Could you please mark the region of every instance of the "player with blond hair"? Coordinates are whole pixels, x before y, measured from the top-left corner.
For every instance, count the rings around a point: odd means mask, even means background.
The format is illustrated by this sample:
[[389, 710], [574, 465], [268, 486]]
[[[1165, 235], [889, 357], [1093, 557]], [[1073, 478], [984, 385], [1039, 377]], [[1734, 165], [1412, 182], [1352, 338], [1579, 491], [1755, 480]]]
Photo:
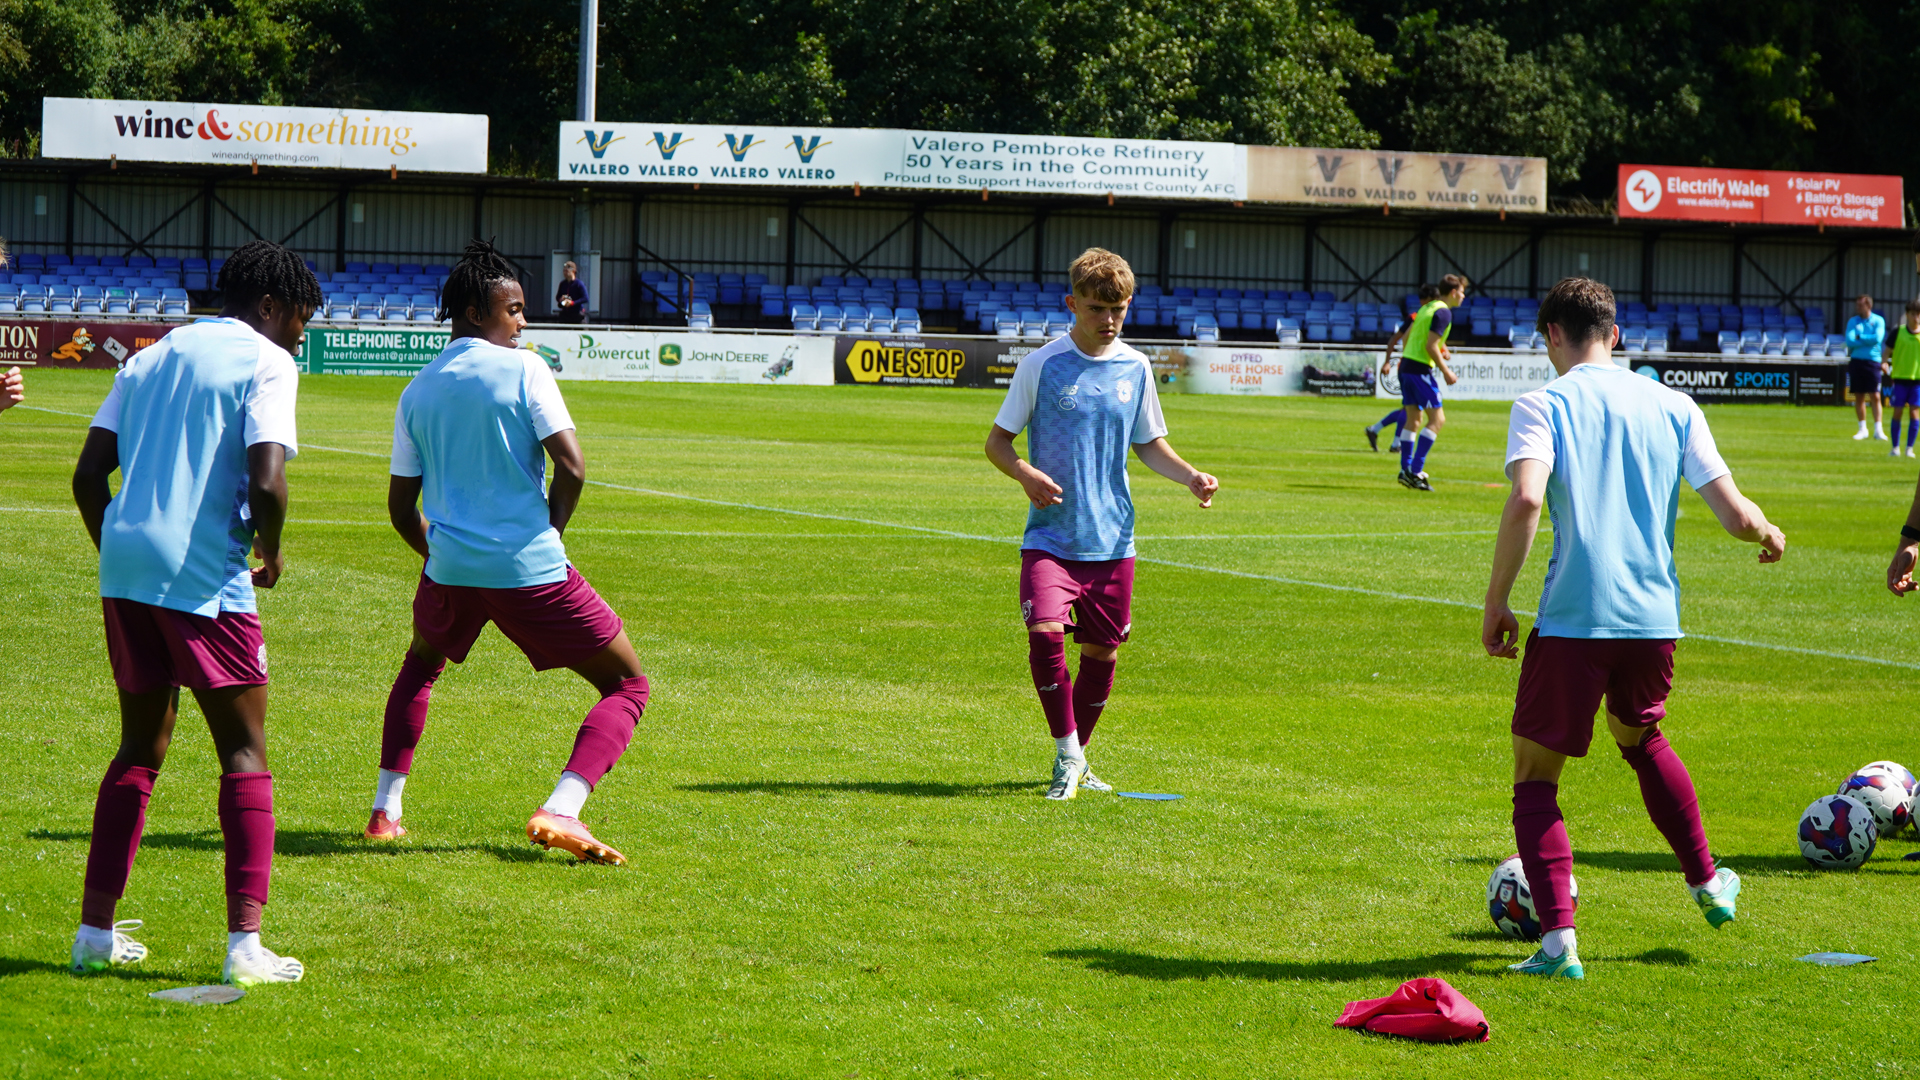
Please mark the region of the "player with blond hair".
[[[1170, 446], [1149, 358], [1121, 341], [1120, 332], [1136, 283], [1129, 264], [1116, 253], [1093, 247], [1070, 265], [1072, 329], [1021, 359], [986, 441], [986, 456], [1001, 471], [1021, 485], [1031, 504], [1023, 540], [1019, 596], [1029, 639], [1030, 673], [1057, 750], [1048, 799], [1073, 799], [1080, 789], [1113, 790], [1089, 770], [1084, 750], [1110, 697], [1119, 645], [1128, 640], [1134, 571], [1133, 508], [1127, 470], [1129, 448], [1153, 471], [1190, 489], [1202, 508], [1209, 507], [1219, 481], [1187, 464]], [[1078, 676], [1070, 676], [1065, 653], [1065, 632], [1072, 630], [1082, 653]], [[1028, 435], [1028, 460], [1021, 459], [1013, 441], [1023, 429]]]

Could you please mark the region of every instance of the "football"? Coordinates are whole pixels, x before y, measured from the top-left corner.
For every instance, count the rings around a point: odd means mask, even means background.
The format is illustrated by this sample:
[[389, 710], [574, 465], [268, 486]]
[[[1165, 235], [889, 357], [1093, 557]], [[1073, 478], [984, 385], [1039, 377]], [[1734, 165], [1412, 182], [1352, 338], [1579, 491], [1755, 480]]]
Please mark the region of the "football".
[[[1504, 936], [1517, 940], [1538, 941], [1543, 933], [1519, 856], [1515, 854], [1498, 865], [1487, 883], [1486, 893], [1487, 910], [1495, 926]], [[1570, 880], [1570, 892], [1577, 907], [1578, 895], [1577, 880]]]
[[1883, 837], [1893, 836], [1912, 824], [1912, 812], [1917, 784], [1912, 773], [1899, 763], [1888, 761], [1876, 761], [1862, 767], [1846, 778], [1839, 787], [1837, 794], [1851, 796], [1863, 802], [1873, 813], [1879, 835]]
[[1801, 850], [1808, 862], [1818, 868], [1857, 868], [1870, 856], [1877, 842], [1878, 830], [1873, 813], [1864, 802], [1849, 795], [1834, 795], [1819, 798], [1805, 810], [1799, 822], [1798, 835]]

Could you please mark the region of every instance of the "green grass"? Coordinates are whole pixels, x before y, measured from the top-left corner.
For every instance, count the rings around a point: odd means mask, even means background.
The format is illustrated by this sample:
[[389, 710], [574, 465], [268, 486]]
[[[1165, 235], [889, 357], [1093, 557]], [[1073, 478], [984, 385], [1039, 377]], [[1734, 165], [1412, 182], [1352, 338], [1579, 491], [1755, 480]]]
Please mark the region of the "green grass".
[[[586, 819], [631, 859], [624, 869], [577, 866], [524, 844], [524, 820], [550, 789], [592, 692], [564, 671], [536, 675], [496, 632], [441, 681], [406, 803], [410, 840], [388, 849], [362, 843], [385, 695], [405, 644], [417, 562], [384, 524], [385, 460], [397, 379], [306, 378], [284, 581], [262, 604], [275, 677], [269, 727], [280, 833], [267, 942], [307, 963], [308, 979], [214, 1009], [155, 1003], [148, 990], [218, 980], [223, 930], [215, 761], [191, 706], [158, 788], [122, 917], [144, 917], [151, 958], [124, 974], [81, 980], [66, 974], [95, 788], [118, 733], [88, 547], [65, 483], [105, 376], [35, 371], [30, 404], [0, 419], [0, 592], [9, 693], [0, 707], [0, 1073], [187, 1076], [1089, 1077], [1882, 1075], [1920, 1071], [1910, 1020], [1920, 924], [1912, 840], [1888, 840], [1860, 873], [1808, 872], [1792, 839], [1799, 810], [1876, 757], [1920, 764], [1911, 669], [1690, 638], [1681, 645], [1669, 733], [1696, 777], [1714, 850], [1747, 879], [1738, 923], [1716, 934], [1701, 919], [1611, 748], [1570, 766], [1563, 789], [1580, 881], [1584, 985], [1505, 975], [1529, 948], [1494, 936], [1480, 899], [1491, 866], [1512, 851], [1507, 723], [1518, 667], [1482, 655], [1475, 609], [1220, 573], [1226, 571], [1472, 604], [1482, 595], [1502, 491], [1505, 406], [1460, 403], [1431, 462], [1437, 493], [1404, 492], [1356, 430], [1383, 410], [1374, 402], [1168, 397], [1173, 444], [1224, 484], [1212, 511], [1136, 466], [1141, 562], [1134, 625], [1093, 761], [1121, 789], [1183, 792], [1180, 802], [1040, 798], [1052, 751], [1032, 696], [1015, 593], [1023, 500], [979, 451], [998, 397], [973, 391], [566, 384], [594, 480], [683, 497], [591, 486], [566, 541], [581, 570], [623, 616], [656, 690], [630, 751], [587, 805]], [[1880, 585], [1915, 469], [1851, 440], [1850, 414], [1758, 406], [1708, 410], [1738, 480], [1789, 534], [1787, 561], [1763, 568], [1687, 494], [1678, 537], [1688, 627], [1704, 635], [1913, 663], [1919, 607]], [[1340, 1006], [1425, 974], [1445, 977], [1487, 1011], [1491, 1043], [1435, 1048], [1333, 1030]], [[1828, 970], [1794, 960], [1817, 949], [1868, 952], [1879, 964]], [[1515, 605], [1530, 608], [1544, 565], [1544, 536]]]

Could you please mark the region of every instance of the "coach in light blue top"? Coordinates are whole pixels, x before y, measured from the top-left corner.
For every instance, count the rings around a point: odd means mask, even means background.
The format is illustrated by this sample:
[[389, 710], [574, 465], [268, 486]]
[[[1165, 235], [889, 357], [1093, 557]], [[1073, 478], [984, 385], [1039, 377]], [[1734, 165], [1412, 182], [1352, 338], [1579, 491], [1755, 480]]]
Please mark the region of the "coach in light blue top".
[[295, 408], [298, 374], [290, 354], [238, 318], [219, 318], [176, 328], [155, 344], [134, 355], [119, 373], [90, 426], [116, 433], [123, 486], [106, 506], [100, 537], [100, 595], [211, 617], [223, 612], [257, 612], [248, 556], [256, 532], [250, 517], [248, 447], [261, 443], [281, 443], [289, 460], [296, 455]]
[[1061, 336], [1022, 358], [1010, 383], [1008, 395], [994, 423], [1005, 432], [1028, 431], [1029, 461], [1063, 488], [1058, 504], [1030, 509], [1021, 548], [1040, 550], [1072, 561], [1107, 561], [1134, 557], [1134, 510], [1127, 470], [1129, 447], [1152, 442], [1167, 435], [1150, 360], [1137, 350], [1120, 342], [1098, 359], [1079, 350], [1070, 336]]
[[1856, 300], [1856, 315], [1849, 318], [1845, 328], [1845, 335], [1851, 359], [1879, 361], [1886, 333], [1885, 318], [1872, 310], [1872, 298], [1863, 295]]
[[542, 440], [574, 426], [548, 365], [530, 350], [502, 348], [477, 337], [458, 337], [415, 377], [401, 396], [397, 411], [390, 474], [422, 478], [421, 505], [429, 524], [426, 576], [441, 585], [502, 589], [557, 583], [567, 579], [569, 565], [560, 534], [552, 527], [546, 493], [546, 453]]

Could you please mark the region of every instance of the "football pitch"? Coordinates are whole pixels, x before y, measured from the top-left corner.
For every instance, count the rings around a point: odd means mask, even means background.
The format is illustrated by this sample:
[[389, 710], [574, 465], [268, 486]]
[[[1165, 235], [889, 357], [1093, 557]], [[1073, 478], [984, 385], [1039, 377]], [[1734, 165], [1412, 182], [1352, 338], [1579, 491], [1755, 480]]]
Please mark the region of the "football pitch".
[[[261, 600], [273, 676], [268, 731], [280, 835], [265, 943], [306, 963], [307, 979], [215, 1008], [159, 1003], [148, 991], [219, 980], [224, 923], [214, 755], [196, 709], [186, 702], [120, 918], [144, 918], [145, 963], [87, 980], [66, 973], [96, 788], [118, 737], [91, 551], [67, 484], [105, 373], [31, 373], [28, 406], [0, 417], [5, 779], [0, 789], [0, 1074], [129, 1076], [1026, 1077], [1894, 1075], [1920, 1070], [1910, 1019], [1920, 942], [1920, 842], [1888, 838], [1859, 872], [1811, 872], [1793, 839], [1800, 810], [1874, 758], [1920, 766], [1914, 709], [1920, 600], [1896, 601], [1882, 583], [1916, 474], [1835, 410], [1711, 405], [1706, 412], [1737, 481], [1788, 534], [1786, 561], [1764, 568], [1687, 493], [1677, 530], [1685, 625], [1666, 730], [1693, 773], [1714, 854], [1746, 879], [1737, 922], [1715, 933], [1700, 916], [1606, 733], [1561, 785], [1580, 889], [1581, 984], [1506, 973], [1532, 949], [1495, 933], [1482, 900], [1491, 868], [1513, 851], [1508, 723], [1518, 666], [1482, 654], [1478, 612], [1502, 501], [1505, 404], [1457, 403], [1429, 464], [1437, 492], [1406, 492], [1358, 432], [1385, 409], [1373, 401], [1165, 396], [1172, 445], [1223, 484], [1213, 510], [1133, 463], [1140, 554], [1132, 639], [1089, 758], [1122, 791], [1181, 793], [1179, 802], [1041, 798], [1054, 752], [1032, 692], [1016, 593], [1023, 497], [980, 450], [1001, 395], [974, 391], [565, 383], [591, 481], [565, 541], [577, 566], [623, 617], [655, 689], [631, 748], [582, 815], [629, 865], [590, 867], [528, 846], [523, 824], [552, 787], [593, 691], [566, 671], [539, 674], [495, 631], [437, 684], [397, 846], [364, 842], [384, 701], [405, 645], [418, 562], [385, 522], [386, 458], [400, 379], [304, 378], [283, 583]], [[1443, 976], [1486, 1011], [1488, 1043], [1431, 1047], [1332, 1028], [1341, 1006], [1420, 976]], [[1544, 526], [1514, 602], [1531, 610], [1551, 543]], [[1825, 969], [1795, 959], [1818, 950], [1868, 953], [1877, 964]]]

